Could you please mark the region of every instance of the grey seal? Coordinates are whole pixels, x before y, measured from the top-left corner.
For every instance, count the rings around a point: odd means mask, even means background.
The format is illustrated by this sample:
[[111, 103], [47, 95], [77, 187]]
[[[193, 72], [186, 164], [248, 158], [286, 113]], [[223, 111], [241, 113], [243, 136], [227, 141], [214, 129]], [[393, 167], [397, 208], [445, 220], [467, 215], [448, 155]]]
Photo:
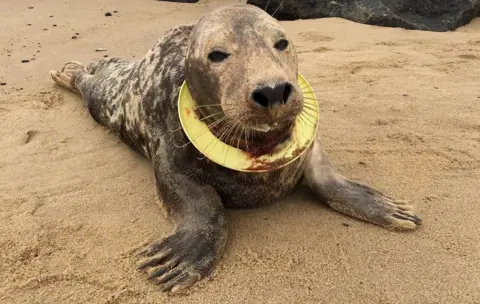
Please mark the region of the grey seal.
[[[276, 170], [254, 173], [231, 170], [208, 160], [190, 144], [179, 122], [177, 99], [181, 85], [186, 81], [205, 121], [217, 125], [218, 137], [227, 142], [243, 138], [248, 131], [256, 135], [248, 137], [248, 148], [266, 152], [273, 139], [279, 142], [291, 129], [292, 123], [303, 107], [301, 88], [297, 85], [298, 63], [295, 48], [285, 31], [276, 20], [262, 10], [250, 5], [234, 5], [219, 8], [202, 17], [196, 24], [178, 26], [166, 32], [141, 60], [131, 61], [114, 58], [101, 60], [85, 65], [78, 62], [69, 62], [59, 71], [51, 71], [50, 75], [57, 84], [81, 95], [93, 120], [117, 132], [124, 142], [150, 160], [153, 166], [158, 195], [174, 224], [173, 232], [168, 236], [150, 245], [140, 252], [139, 268], [147, 272], [150, 279], [160, 285], [162, 290], [175, 292], [189, 287], [210, 274], [225, 249], [228, 232], [225, 208], [254, 208], [274, 202], [291, 193], [304, 178], [315, 196], [339, 212], [392, 230], [412, 230], [422, 223], [409, 203], [388, 196], [368, 186], [348, 179], [337, 172], [329, 160], [318, 138], [298, 159], [286, 166]], [[233, 125], [240, 126], [238, 132], [233, 132]]]

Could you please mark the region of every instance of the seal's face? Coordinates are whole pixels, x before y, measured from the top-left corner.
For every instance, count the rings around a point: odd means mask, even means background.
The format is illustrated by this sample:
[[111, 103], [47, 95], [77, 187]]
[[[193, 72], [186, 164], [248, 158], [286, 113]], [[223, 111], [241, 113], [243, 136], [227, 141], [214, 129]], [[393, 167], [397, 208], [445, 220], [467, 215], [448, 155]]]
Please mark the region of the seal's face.
[[250, 5], [237, 5], [219, 9], [202, 18], [197, 25], [192, 36], [186, 63], [186, 80], [192, 96], [199, 105], [198, 109], [220, 139], [232, 145], [250, 145], [251, 149], [257, 148], [265, 150], [269, 146], [276, 145], [289, 137], [296, 116], [302, 111], [303, 97], [297, 82], [298, 67], [297, 56], [293, 45], [282, 28], [274, 18], [258, 8]]

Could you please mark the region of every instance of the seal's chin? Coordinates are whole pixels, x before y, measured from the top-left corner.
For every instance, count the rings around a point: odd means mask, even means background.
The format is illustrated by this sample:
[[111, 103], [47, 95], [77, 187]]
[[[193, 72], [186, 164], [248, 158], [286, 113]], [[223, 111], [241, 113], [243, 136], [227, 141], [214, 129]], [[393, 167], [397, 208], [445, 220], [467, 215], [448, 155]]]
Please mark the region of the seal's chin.
[[281, 123], [264, 124], [253, 126], [249, 126], [249, 130], [250, 136], [244, 140], [241, 141], [239, 148], [253, 156], [257, 156], [265, 154], [270, 154], [277, 150], [284, 143], [291, 138], [294, 127], [294, 120]]

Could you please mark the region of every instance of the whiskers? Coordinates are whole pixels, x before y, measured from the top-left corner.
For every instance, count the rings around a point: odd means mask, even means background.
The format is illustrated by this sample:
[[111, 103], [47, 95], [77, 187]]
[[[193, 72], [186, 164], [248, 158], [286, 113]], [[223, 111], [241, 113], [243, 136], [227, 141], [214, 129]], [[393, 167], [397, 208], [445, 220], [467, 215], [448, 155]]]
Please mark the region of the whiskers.
[[248, 123], [250, 124], [244, 126], [244, 128], [245, 142], [247, 151], [249, 150], [248, 145], [248, 141], [251, 130], [250, 127], [251, 127], [251, 123]]
[[314, 97], [305, 96], [305, 94], [308, 94], [312, 92], [315, 93], [314, 91], [310, 91], [308, 84], [305, 83], [300, 86], [300, 89], [303, 95], [303, 99], [307, 101], [303, 103], [303, 107], [302, 112], [297, 116], [303, 124], [310, 127], [314, 127], [318, 122], [319, 117], [317, 112], [318, 110], [318, 105], [312, 104], [317, 102], [316, 98]]
[[[219, 111], [219, 112], [209, 115], [199, 120], [202, 121], [206, 120], [208, 119], [214, 116], [215, 116], [219, 115], [223, 113], [223, 111]], [[169, 129], [170, 132], [174, 133], [179, 131], [183, 129], [181, 125], [179, 128], [173, 130]]]
[[[227, 120], [225, 124], [222, 125], [218, 131], [211, 140], [206, 146], [204, 151], [202, 151], [202, 157], [197, 157], [197, 159], [202, 160], [206, 158], [206, 154], [208, 154], [209, 150], [213, 150], [217, 143], [222, 140], [227, 133], [229, 129], [230, 129], [232, 125], [231, 120]], [[219, 140], [215, 140], [216, 137]]]
[[273, 13], [271, 16], [274, 17], [274, 16], [280, 8], [282, 5], [284, 1], [285, 0], [282, 0], [277, 8]]
[[[208, 131], [210, 130], [210, 128], [214, 127], [221, 123], [225, 121], [230, 117], [226, 115], [216, 120], [208, 125], [206, 129], [195, 135], [195, 137], [191, 140], [196, 140], [197, 139]], [[183, 148], [191, 144], [191, 141], [189, 141], [186, 143], [182, 145], [177, 145], [174, 140], [173, 143], [173, 145], [177, 148]]]
[[[245, 135], [245, 144], [248, 145], [248, 141], [246, 133], [247, 128], [245, 124], [240, 120], [235, 119], [236, 117], [233, 118], [224, 124], [214, 135], [215, 137], [209, 142], [204, 151], [202, 151], [203, 157], [197, 158], [201, 160], [205, 158], [208, 153], [214, 149], [218, 142], [222, 142], [226, 143], [227, 148], [224, 146], [221, 152], [225, 154], [223, 158], [224, 163], [225, 163], [229, 153], [230, 148], [233, 147], [240, 148], [240, 142]], [[234, 144], [236, 140], [236, 145]]]
[[305, 84], [304, 85], [299, 87], [302, 93], [311, 93], [309, 92], [316, 93], [322, 93], [319, 91], [314, 90], [308, 91], [305, 90], [309, 89], [309, 85]]
[[[226, 114], [222, 111], [208, 115], [199, 120], [204, 121], [208, 119], [216, 118], [210, 123], [205, 125], [205, 129], [197, 131], [196, 133], [190, 134], [187, 142], [181, 145], [177, 144], [173, 139], [173, 145], [179, 149], [184, 148], [198, 140], [202, 142], [200, 151], [202, 155], [197, 157], [197, 159], [202, 160], [213, 151], [220, 141], [226, 144], [226, 148], [220, 149], [217, 148], [215, 153], [221, 152], [220, 157], [223, 157], [224, 162], [226, 162], [230, 149], [235, 147], [240, 150], [242, 142], [247, 147], [250, 139], [250, 131], [247, 124], [243, 122], [239, 114], [234, 114], [230, 115]], [[209, 132], [213, 132], [213, 136], [209, 136], [202, 139], [201, 137]], [[224, 116], [217, 118], [220, 114], [224, 114]], [[215, 127], [215, 131], [211, 130]], [[206, 140], [210, 142], [205, 142]]]
[[[275, 10], [271, 16], [274, 17], [274, 16], [279, 9], [282, 5], [284, 1], [285, 0], [282, 0], [277, 8], [276, 10], [275, 8]], [[268, 7], [271, 1], [272, 0], [268, 0], [266, 5], [264, 9], [265, 12], [267, 12]]]
[[220, 104], [209, 104], [205, 105], [196, 105], [195, 108], [199, 108], [212, 107], [222, 107], [222, 105]]

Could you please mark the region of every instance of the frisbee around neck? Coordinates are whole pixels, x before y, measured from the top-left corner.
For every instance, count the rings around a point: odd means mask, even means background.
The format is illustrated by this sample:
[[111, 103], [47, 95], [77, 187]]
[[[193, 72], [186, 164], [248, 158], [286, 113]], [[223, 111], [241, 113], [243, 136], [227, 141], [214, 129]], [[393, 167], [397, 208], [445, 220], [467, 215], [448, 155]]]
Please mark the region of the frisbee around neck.
[[180, 120], [183, 130], [194, 147], [208, 159], [220, 165], [230, 169], [245, 172], [266, 172], [275, 170], [285, 166], [291, 163], [300, 157], [311, 145], [316, 135], [319, 117], [319, 111], [314, 92], [303, 76], [298, 74], [298, 83], [302, 91], [304, 98], [304, 106], [302, 111], [295, 120], [291, 137], [281, 144], [270, 153], [265, 154], [258, 156], [254, 156], [250, 153], [234, 146], [228, 144], [222, 141], [215, 136], [204, 121], [202, 121], [197, 110], [197, 105], [191, 95], [186, 82], [183, 83], [178, 98], [178, 108]]

